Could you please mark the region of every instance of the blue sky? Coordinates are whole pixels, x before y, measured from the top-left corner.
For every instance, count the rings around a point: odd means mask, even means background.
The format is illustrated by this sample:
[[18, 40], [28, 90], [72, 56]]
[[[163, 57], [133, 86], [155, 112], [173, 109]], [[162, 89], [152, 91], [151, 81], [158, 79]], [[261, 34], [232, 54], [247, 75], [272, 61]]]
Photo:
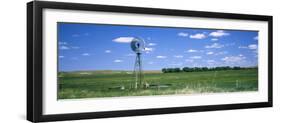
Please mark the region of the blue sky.
[[144, 70], [160, 70], [167, 67], [205, 67], [228, 66], [243, 66], [241, 67], [257, 66], [258, 62], [258, 31], [229, 30], [180, 28], [154, 27], [135, 26], [113, 25], [63, 23], [58, 23], [58, 49], [59, 71], [95, 70], [132, 70], [134, 65], [135, 55], [130, 46], [131, 37], [139, 37], [145, 40], [146, 43], [145, 50], [142, 55]]

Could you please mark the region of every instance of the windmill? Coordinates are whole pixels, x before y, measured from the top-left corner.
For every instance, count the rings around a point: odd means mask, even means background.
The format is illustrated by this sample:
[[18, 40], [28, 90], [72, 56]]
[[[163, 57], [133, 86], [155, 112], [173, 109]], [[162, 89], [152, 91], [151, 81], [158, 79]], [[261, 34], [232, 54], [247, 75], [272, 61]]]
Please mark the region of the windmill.
[[143, 40], [139, 38], [133, 38], [131, 42], [131, 49], [136, 53], [136, 57], [135, 61], [134, 70], [135, 81], [136, 82], [132, 83], [131, 88], [135, 88], [135, 89], [142, 87], [143, 83], [143, 77], [142, 68], [142, 64], [141, 55], [144, 50], [145, 46], [145, 44], [144, 40]]

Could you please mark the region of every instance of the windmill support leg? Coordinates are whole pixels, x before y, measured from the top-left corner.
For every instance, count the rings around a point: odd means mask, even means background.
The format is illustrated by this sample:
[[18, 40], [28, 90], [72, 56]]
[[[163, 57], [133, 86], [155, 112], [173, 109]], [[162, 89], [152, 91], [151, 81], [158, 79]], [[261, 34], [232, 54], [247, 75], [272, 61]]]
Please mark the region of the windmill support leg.
[[134, 74], [135, 82], [133, 82], [132, 87], [133, 88], [137, 89], [138, 75], [138, 70], [137, 72], [138, 66], [138, 57], [136, 57], [134, 69]]
[[139, 55], [139, 87], [142, 88], [143, 86], [143, 79], [142, 72], [142, 68], [141, 55]]
[[141, 88], [143, 83], [142, 84], [143, 79], [142, 66], [141, 62], [142, 63], [141, 59], [141, 55], [139, 52], [136, 57], [136, 59], [134, 69], [134, 75], [135, 79], [134, 86], [135, 87], [131, 86], [136, 89], [138, 88]]

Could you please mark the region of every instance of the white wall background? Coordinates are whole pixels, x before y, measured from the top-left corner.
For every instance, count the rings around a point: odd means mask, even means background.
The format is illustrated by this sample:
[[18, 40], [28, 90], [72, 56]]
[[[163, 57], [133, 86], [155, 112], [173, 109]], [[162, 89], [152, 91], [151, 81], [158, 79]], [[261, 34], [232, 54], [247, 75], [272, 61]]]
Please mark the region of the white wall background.
[[[70, 121], [74, 123], [89, 123], [93, 122], [100, 123], [109, 123], [113, 122], [132, 123], [155, 122], [168, 123], [173, 122], [182, 123], [186, 122], [193, 123], [193, 122], [200, 123], [231, 123], [246, 122], [250, 123], [279, 122], [281, 121], [281, 76], [280, 78], [281, 68], [281, 56], [277, 54], [281, 51], [281, 42], [277, 41], [281, 39], [281, 37], [277, 34], [281, 33], [281, 23], [280, 4], [278, 0], [200, 0], [119, 0], [89, 0], [99, 4], [135, 6], [146, 7], [162, 8], [205, 11], [238, 13], [274, 15], [274, 19], [274, 69], [274, 108], [269, 108], [249, 109], [225, 111], [217, 111], [207, 112], [161, 115], [115, 118], [88, 120]], [[0, 73], [0, 122], [3, 123], [9, 122], [14, 123], [28, 123], [25, 119], [26, 105], [26, 3], [30, 0], [2, 0], [0, 6], [0, 13], [1, 17], [0, 22]], [[80, 0], [84, 2], [88, 0]], [[69, 121], [64, 121], [68, 123]]]

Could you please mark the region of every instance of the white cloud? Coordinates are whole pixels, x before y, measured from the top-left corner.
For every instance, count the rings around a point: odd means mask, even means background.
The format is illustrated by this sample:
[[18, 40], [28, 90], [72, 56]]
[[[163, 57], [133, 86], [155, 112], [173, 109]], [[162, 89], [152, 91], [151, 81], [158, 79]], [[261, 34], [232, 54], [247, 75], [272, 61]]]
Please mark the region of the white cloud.
[[166, 56], [156, 56], [156, 58], [160, 59], [164, 59], [168, 57]]
[[187, 62], [193, 62], [195, 60], [189, 59], [184, 60]]
[[154, 46], [158, 44], [155, 43], [149, 43], [148, 46]]
[[67, 45], [67, 42], [59, 42], [59, 45]]
[[251, 44], [247, 46], [249, 47], [247, 48], [254, 50], [258, 48], [258, 45], [256, 44]]
[[214, 54], [216, 55], [223, 55], [229, 53], [226, 51], [222, 51], [220, 52]]
[[90, 54], [88, 53], [84, 53], [81, 55], [86, 56], [90, 56]]
[[62, 50], [76, 49], [77, 49], [81, 48], [77, 46], [72, 46], [70, 45], [66, 42], [58, 42], [59, 46], [59, 49]]
[[207, 63], [215, 63], [215, 60], [207, 60]]
[[198, 34], [190, 35], [190, 38], [195, 39], [202, 39], [206, 38], [206, 35], [201, 33], [196, 33]]
[[213, 41], [219, 41], [217, 40], [219, 39], [215, 38], [210, 39]]
[[199, 56], [191, 56], [190, 59], [201, 59], [203, 57]]
[[218, 43], [214, 43], [211, 45], [206, 45], [205, 48], [221, 48], [225, 46]]
[[183, 58], [183, 56], [181, 55], [176, 55], [173, 57], [178, 58]]
[[79, 37], [81, 35], [77, 34], [73, 34], [72, 37]]
[[132, 41], [133, 37], [119, 37], [112, 40], [115, 42], [120, 43], [130, 43]]
[[178, 36], [185, 37], [189, 36], [188, 35], [188, 33], [182, 32], [178, 33]]
[[242, 49], [247, 49], [249, 47], [245, 46], [240, 46], [237, 48]]
[[245, 59], [247, 58], [245, 57], [242, 55], [243, 56], [237, 55], [239, 56], [228, 56], [221, 59], [222, 61], [235, 63], [236, 62], [240, 62]]
[[148, 51], [149, 52], [154, 51], [154, 48], [152, 48], [146, 47], [144, 50], [144, 51]]
[[182, 66], [184, 64], [180, 62], [178, 63], [174, 63], [168, 64], [171, 66]]
[[111, 50], [105, 50], [105, 53], [111, 53]]
[[235, 42], [231, 43], [225, 44], [225, 46], [234, 46], [235, 44]]
[[113, 61], [116, 63], [120, 63], [124, 61], [122, 60], [117, 59]]
[[148, 54], [149, 53], [153, 52], [155, 49], [156, 48], [152, 48], [146, 47], [145, 49], [144, 47], [144, 52]]
[[64, 56], [59, 56], [59, 58], [64, 58]]
[[148, 64], [154, 64], [154, 62], [148, 62]]
[[214, 60], [208, 60], [206, 61], [208, 65], [213, 65], [217, 62]]
[[217, 37], [228, 36], [230, 34], [228, 33], [227, 33], [222, 30], [218, 30], [214, 32], [211, 32], [209, 35], [213, 37]]
[[130, 53], [125, 56], [135, 56], [135, 54]]
[[251, 44], [247, 46], [240, 46], [237, 48], [244, 49], [248, 49], [255, 50], [259, 47], [258, 46], [257, 44]]
[[205, 54], [210, 55], [214, 54], [214, 52], [210, 52], [212, 51], [208, 52]]
[[192, 49], [188, 49], [190, 50], [186, 51], [191, 53], [193, 52], [197, 52], [199, 51]]
[[58, 48], [62, 50], [66, 50], [71, 49], [69, 47], [65, 46], [61, 46]]
[[75, 46], [71, 46], [72, 49], [79, 49], [81, 47]]
[[252, 39], [257, 40], [258, 40], [258, 36], [256, 36]]

